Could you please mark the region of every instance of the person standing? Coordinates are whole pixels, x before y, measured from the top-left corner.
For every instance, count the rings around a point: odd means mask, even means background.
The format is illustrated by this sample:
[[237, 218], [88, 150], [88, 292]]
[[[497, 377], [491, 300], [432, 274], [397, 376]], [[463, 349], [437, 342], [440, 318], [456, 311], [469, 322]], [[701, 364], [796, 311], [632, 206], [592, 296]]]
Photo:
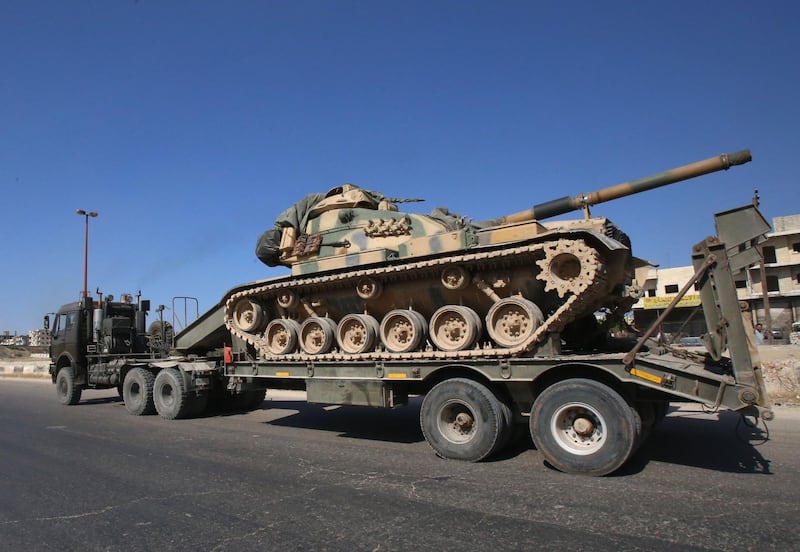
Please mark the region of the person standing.
[[754, 331], [755, 341], [758, 346], [764, 344], [764, 340], [763, 327], [761, 323], [757, 323]]

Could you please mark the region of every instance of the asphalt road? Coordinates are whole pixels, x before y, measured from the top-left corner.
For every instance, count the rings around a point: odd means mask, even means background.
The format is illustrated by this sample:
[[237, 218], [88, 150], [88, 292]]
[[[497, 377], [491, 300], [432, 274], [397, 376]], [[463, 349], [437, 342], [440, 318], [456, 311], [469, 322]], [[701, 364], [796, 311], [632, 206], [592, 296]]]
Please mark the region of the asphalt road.
[[68, 408], [57, 403], [51, 383], [0, 378], [0, 547], [4, 550], [312, 550], [316, 551], [457, 550], [614, 550], [799, 550], [800, 544], [796, 523], [800, 516], [800, 410], [780, 408], [769, 428], [771, 440], [761, 444], [764, 433], [738, 425], [738, 415], [708, 415], [694, 409], [673, 411], [623, 472], [602, 479], [566, 475], [546, 467], [528, 440], [494, 461], [472, 464], [441, 460], [428, 448], [417, 425], [418, 404], [391, 411], [354, 407], [323, 407], [305, 404], [297, 393], [279, 392], [252, 413], [176, 421], [129, 416], [114, 392], [85, 392], [82, 404]]

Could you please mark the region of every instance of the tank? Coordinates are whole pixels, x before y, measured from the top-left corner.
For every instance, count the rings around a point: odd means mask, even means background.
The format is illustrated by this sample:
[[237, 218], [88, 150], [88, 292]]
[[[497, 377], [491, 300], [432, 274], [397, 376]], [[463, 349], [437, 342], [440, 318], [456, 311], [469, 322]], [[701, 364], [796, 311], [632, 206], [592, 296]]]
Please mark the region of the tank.
[[[255, 253], [265, 264], [289, 266], [292, 273], [232, 288], [223, 299], [225, 324], [232, 334], [245, 342], [254, 358], [279, 361], [358, 360], [385, 361], [553, 356], [572, 351], [609, 350], [608, 328], [621, 320], [642, 293], [634, 281], [635, 260], [627, 235], [606, 218], [590, 216], [592, 205], [750, 162], [749, 149], [722, 155], [590, 193], [548, 201], [526, 210], [477, 223], [441, 207], [426, 215], [401, 211], [397, 205], [407, 202], [347, 183], [324, 194], [310, 194], [287, 209], [258, 240]], [[551, 221], [546, 219], [582, 209], [583, 219]]]

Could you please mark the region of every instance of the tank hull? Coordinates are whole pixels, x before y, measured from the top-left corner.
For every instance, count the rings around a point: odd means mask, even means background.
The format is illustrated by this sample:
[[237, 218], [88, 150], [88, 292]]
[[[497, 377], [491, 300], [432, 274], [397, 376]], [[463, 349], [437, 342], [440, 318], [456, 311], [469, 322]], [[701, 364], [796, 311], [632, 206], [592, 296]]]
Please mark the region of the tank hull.
[[435, 254], [306, 276], [288, 276], [250, 284], [231, 290], [225, 299], [225, 322], [230, 332], [247, 343], [260, 359], [299, 361], [350, 359], [389, 360], [403, 358], [457, 358], [509, 357], [553, 353], [561, 349], [560, 333], [575, 320], [592, 315], [596, 309], [625, 303], [620, 291], [629, 280], [630, 248], [594, 230], [574, 230], [567, 232], [552, 231], [520, 242], [480, 247], [457, 253]]

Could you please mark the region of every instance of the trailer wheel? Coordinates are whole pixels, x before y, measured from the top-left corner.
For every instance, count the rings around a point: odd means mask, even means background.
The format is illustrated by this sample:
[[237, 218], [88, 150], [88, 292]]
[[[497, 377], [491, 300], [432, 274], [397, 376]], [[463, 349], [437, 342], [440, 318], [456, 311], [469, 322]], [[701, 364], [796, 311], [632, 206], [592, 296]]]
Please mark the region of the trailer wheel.
[[150, 372], [142, 368], [133, 368], [127, 374], [123, 383], [123, 398], [126, 408], [131, 415], [147, 415], [155, 413], [155, 407], [153, 397], [154, 375]]
[[472, 380], [461, 378], [454, 378], [439, 383], [426, 395], [423, 401], [420, 414], [420, 424], [426, 441], [443, 458], [477, 462], [487, 457], [508, 441], [507, 436], [510, 429], [510, 410], [506, 413], [495, 395], [483, 385]]
[[75, 405], [79, 403], [82, 394], [82, 390], [75, 382], [74, 369], [70, 366], [65, 366], [59, 370], [56, 380], [56, 391], [59, 402], [65, 405]]
[[153, 390], [153, 397], [156, 411], [163, 418], [171, 420], [186, 417], [190, 410], [191, 402], [186, 389], [185, 383], [181, 374], [176, 368], [168, 368], [160, 371], [156, 377]]
[[602, 383], [585, 379], [572, 379], [557, 383], [546, 389], [535, 401], [530, 415], [530, 432], [536, 447], [551, 465], [563, 472], [599, 476], [609, 474], [623, 465], [634, 451], [642, 431], [640, 417], [619, 393]]

